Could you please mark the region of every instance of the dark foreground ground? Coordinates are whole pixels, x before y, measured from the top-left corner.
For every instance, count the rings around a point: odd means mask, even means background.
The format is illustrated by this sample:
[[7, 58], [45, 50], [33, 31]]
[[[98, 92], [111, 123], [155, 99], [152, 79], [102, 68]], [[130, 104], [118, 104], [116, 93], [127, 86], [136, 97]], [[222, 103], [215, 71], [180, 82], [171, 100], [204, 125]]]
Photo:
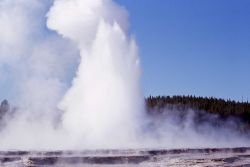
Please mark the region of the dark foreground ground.
[[12, 151], [0, 152], [0, 166], [7, 167], [51, 167], [75, 167], [96, 166], [131, 167], [135, 166], [148, 167], [163, 167], [167, 166], [172, 167], [207, 167], [211, 166], [226, 167], [250, 167], [250, 148], [225, 148], [223, 149], [187, 149], [165, 150], [108, 150], [76, 152], [70, 151], [41, 152]]

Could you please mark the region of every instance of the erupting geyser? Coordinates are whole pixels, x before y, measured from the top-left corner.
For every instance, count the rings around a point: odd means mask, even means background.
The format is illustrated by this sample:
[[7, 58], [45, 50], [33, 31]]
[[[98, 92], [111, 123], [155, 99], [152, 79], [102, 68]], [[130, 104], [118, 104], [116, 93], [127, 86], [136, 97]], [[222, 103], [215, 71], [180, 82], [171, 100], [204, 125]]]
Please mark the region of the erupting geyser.
[[[17, 112], [13, 118], [7, 121], [8, 123], [1, 135], [0, 148], [7, 149], [59, 149], [110, 148], [133, 147], [137, 142], [137, 135], [140, 130], [139, 118], [141, 118], [144, 108], [144, 99], [140, 91], [140, 62], [138, 57], [136, 41], [129, 35], [126, 10], [111, 0], [56, 0], [52, 1], [28, 0], [5, 0], [0, 3], [0, 22], [5, 26], [0, 28], [1, 32], [5, 32], [0, 37], [0, 54], [0, 71], [9, 72], [9, 77], [7, 82], [13, 94], [10, 100], [16, 102]], [[19, 23], [21, 23], [20, 27], [14, 30]], [[48, 30], [44, 28], [46, 23]], [[19, 141], [13, 140], [18, 137]], [[47, 12], [46, 21], [44, 18]], [[19, 71], [18, 76], [15, 71]]]
[[[0, 129], [0, 150], [66, 150], [138, 148], [152, 148], [220, 147], [249, 146], [249, 137], [227, 127], [235, 122], [230, 120], [221, 127], [216, 127], [201, 121], [201, 125], [196, 127], [195, 112], [191, 111], [178, 112], [174, 111], [149, 114], [144, 110], [144, 98], [141, 92], [140, 83], [140, 62], [136, 42], [130, 34], [128, 28], [128, 15], [125, 9], [111, 0], [0, 0], [0, 88], [4, 93], [0, 97], [10, 99], [12, 105], [8, 113], [9, 106], [1, 112]], [[215, 123], [219, 118], [206, 114], [202, 115]], [[160, 110], [167, 110], [165, 107]]]
[[69, 133], [77, 138], [84, 139], [84, 143], [88, 146], [95, 147], [103, 147], [105, 148], [115, 146], [119, 147], [125, 143], [133, 143], [137, 129], [138, 121], [138, 116], [142, 113], [143, 107], [143, 98], [140, 91], [139, 81], [140, 75], [140, 65], [137, 50], [136, 42], [127, 35], [127, 14], [125, 10], [110, 0], [56, 0], [48, 15], [48, 28], [55, 30], [64, 37], [69, 39], [77, 43], [80, 53], [81, 59], [77, 74], [72, 85], [59, 105], [59, 108], [65, 111], [62, 120], [63, 126]]

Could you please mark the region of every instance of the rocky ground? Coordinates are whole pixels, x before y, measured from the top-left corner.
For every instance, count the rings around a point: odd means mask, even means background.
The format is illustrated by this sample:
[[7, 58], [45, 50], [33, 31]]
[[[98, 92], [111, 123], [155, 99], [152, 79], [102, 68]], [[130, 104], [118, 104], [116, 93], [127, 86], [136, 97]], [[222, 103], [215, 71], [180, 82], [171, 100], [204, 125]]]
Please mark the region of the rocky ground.
[[10, 151], [0, 152], [0, 166], [11, 167], [70, 167], [74, 166], [78, 167], [93, 166], [99, 166], [132, 167], [136, 166], [149, 167], [163, 167], [167, 166], [172, 167], [207, 167], [211, 166], [224, 167], [250, 167], [250, 148], [226, 148], [222, 149], [186, 149], [164, 150], [111, 150], [89, 151], [80, 152], [78, 151], [65, 151], [43, 152], [33, 151], [35, 152], [17, 151]]

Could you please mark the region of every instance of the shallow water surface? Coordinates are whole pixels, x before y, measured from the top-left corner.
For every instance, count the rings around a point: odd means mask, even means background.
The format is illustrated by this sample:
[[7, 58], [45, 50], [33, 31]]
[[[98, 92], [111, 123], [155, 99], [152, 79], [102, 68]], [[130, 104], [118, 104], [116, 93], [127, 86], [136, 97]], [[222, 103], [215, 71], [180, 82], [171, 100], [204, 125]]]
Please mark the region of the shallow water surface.
[[31, 152], [25, 151], [4, 151], [0, 152], [0, 166], [13, 167], [69, 167], [76, 166], [74, 167], [97, 166], [103, 166], [107, 167], [111, 166], [116, 167], [131, 167], [135, 166], [148, 167], [154, 166], [161, 167], [169, 166], [174, 167], [207, 167], [211, 166], [224, 167], [250, 167], [250, 148], [209, 148], [205, 149], [171, 149], [149, 150], [108, 150], [86, 151], [55, 151], [45, 152], [35, 151]]

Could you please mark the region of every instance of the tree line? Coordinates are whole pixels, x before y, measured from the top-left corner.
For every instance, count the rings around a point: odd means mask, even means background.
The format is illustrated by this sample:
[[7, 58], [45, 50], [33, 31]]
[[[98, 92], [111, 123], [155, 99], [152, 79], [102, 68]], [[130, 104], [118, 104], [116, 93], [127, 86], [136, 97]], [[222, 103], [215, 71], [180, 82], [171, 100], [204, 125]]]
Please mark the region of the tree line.
[[171, 110], [186, 111], [190, 109], [198, 111], [203, 111], [207, 113], [216, 114], [218, 114], [221, 118], [236, 117], [240, 118], [244, 121], [250, 124], [250, 104], [247, 100], [247, 102], [242, 102], [231, 100], [226, 100], [218, 98], [210, 97], [206, 97], [186, 96], [149, 96], [146, 100], [146, 105], [149, 112], [164, 112], [164, 108]]

